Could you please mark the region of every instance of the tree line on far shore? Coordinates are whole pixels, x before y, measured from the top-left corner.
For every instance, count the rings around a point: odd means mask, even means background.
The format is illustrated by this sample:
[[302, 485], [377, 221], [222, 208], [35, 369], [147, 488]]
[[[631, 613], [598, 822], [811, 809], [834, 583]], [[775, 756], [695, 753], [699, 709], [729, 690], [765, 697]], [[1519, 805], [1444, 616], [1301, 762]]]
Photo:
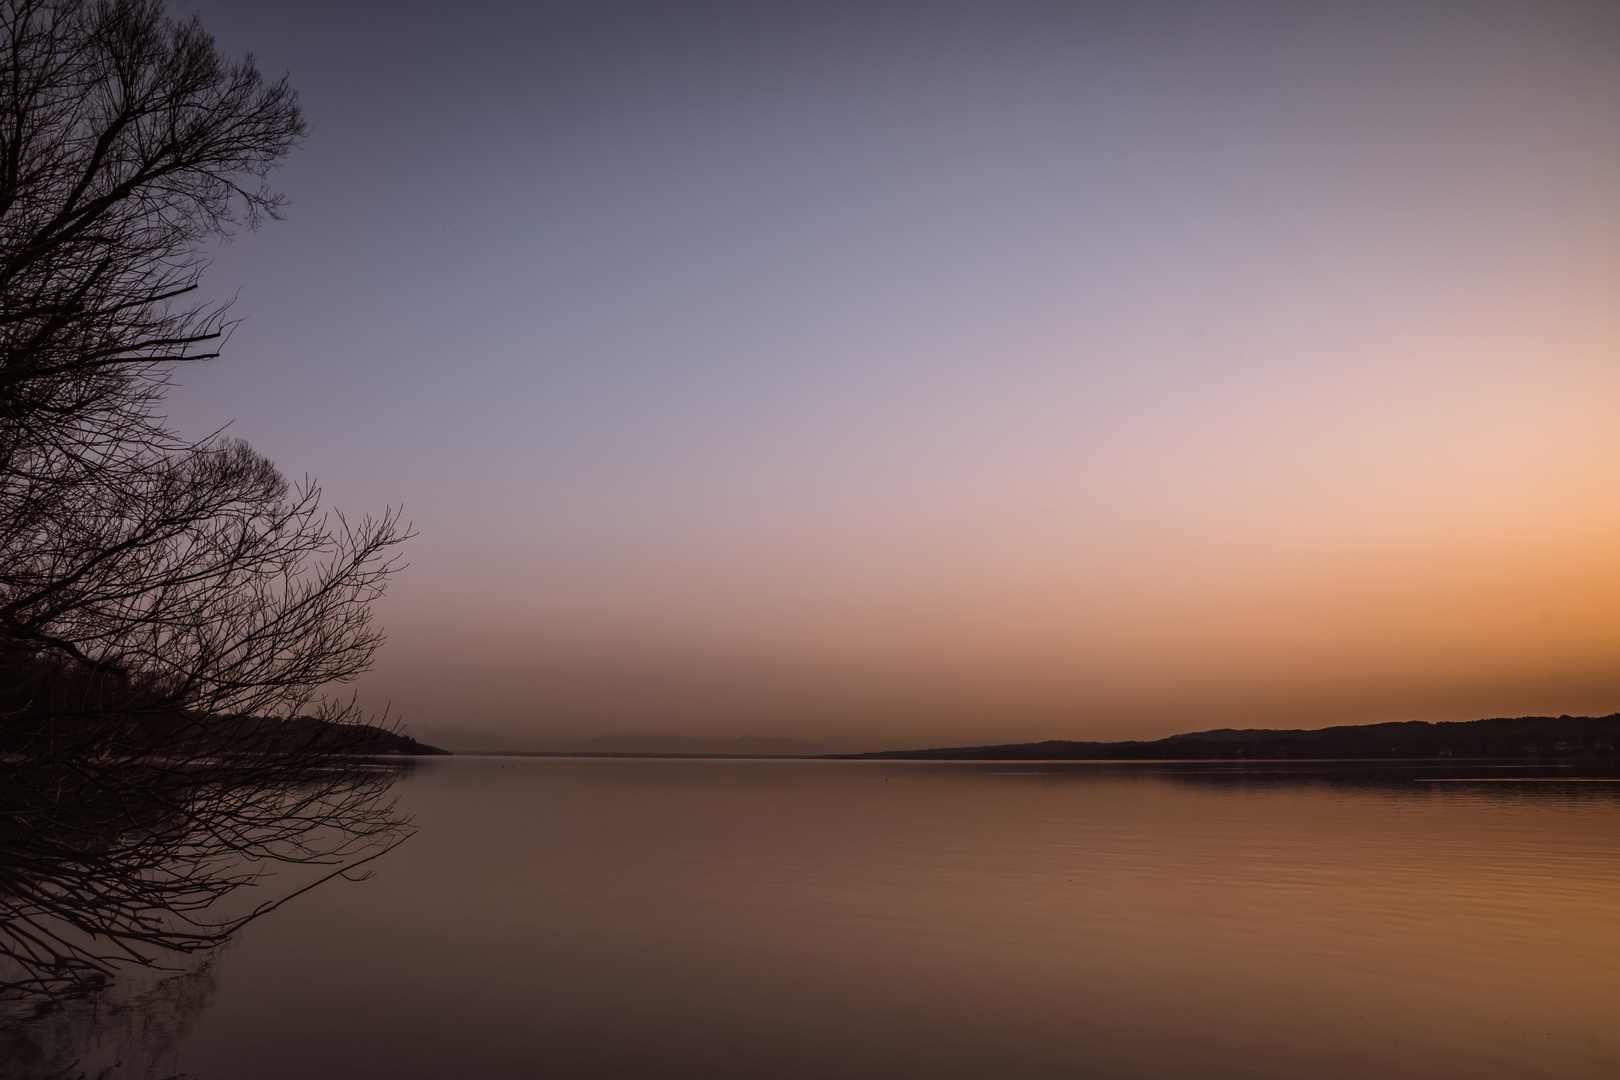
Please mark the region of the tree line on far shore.
[[1153, 741], [1094, 742], [1055, 740], [1032, 743], [889, 751], [839, 757], [877, 759], [963, 760], [1077, 760], [1400, 759], [1490, 759], [1613, 758], [1620, 743], [1619, 713], [1603, 717], [1528, 717], [1433, 723], [1420, 721], [1341, 726], [1314, 730], [1224, 729], [1184, 734]]

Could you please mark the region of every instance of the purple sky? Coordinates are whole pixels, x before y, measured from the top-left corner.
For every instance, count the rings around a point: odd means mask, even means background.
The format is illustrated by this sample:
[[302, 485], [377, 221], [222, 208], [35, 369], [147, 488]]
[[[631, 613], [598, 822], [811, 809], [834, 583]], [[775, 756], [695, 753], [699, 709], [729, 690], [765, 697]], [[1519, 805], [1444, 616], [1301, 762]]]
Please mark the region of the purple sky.
[[391, 643], [359, 692], [427, 738], [538, 747], [624, 732], [805, 738], [833, 747], [1162, 735], [1190, 729], [1620, 710], [1620, 59], [1620, 9], [1610, 3], [759, 4], [265, 3], [190, 2], [230, 54], [249, 50], [299, 88], [313, 133], [280, 174], [290, 216], [221, 250], [207, 282], [247, 316], [222, 361], [183, 372], [172, 414], [192, 434], [223, 423], [353, 512], [402, 503], [421, 534], [381, 615]]

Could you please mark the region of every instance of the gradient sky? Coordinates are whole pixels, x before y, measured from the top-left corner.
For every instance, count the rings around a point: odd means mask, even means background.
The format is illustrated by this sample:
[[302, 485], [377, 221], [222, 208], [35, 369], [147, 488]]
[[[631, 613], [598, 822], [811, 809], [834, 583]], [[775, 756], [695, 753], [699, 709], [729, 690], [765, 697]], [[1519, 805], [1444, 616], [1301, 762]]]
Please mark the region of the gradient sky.
[[200, 0], [173, 5], [299, 88], [313, 133], [280, 174], [289, 219], [223, 247], [207, 281], [247, 316], [220, 362], [183, 371], [171, 412], [194, 435], [226, 422], [295, 476], [309, 471], [351, 512], [402, 503], [420, 533], [381, 616], [391, 642], [358, 691], [424, 737], [538, 747], [619, 732], [802, 737], [838, 747], [1158, 736], [1191, 729], [1620, 710], [1620, 8], [1611, 2], [1417, 3], [337, 3]]

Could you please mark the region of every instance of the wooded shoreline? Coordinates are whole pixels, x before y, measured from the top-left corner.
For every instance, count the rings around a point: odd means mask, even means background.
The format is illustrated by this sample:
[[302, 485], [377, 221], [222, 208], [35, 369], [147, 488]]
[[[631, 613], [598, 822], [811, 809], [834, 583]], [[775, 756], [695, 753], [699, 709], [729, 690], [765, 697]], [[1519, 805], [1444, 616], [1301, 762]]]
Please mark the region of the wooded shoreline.
[[1053, 740], [1031, 743], [953, 747], [826, 755], [840, 760], [1220, 760], [1287, 759], [1383, 760], [1406, 759], [1490, 759], [1613, 758], [1620, 741], [1620, 712], [1602, 717], [1523, 717], [1454, 722], [1410, 721], [1313, 729], [1219, 729], [1177, 735], [1158, 740], [1106, 742]]

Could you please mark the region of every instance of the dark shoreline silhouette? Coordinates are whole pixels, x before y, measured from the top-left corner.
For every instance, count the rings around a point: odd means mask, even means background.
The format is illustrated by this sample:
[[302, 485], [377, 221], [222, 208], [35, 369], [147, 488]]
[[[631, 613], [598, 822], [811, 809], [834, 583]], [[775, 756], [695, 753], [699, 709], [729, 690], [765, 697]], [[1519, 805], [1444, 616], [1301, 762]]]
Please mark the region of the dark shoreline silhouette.
[[1620, 713], [1602, 717], [1525, 717], [1453, 722], [1406, 721], [1312, 729], [1219, 729], [1177, 735], [1150, 741], [1097, 742], [1057, 740], [1029, 743], [937, 748], [829, 755], [824, 757], [843, 760], [1184, 760], [1325, 759], [1335, 760], [1613, 758], [1620, 741]]
[[382, 726], [361, 723], [332, 725], [315, 717], [301, 716], [292, 718], [242, 718], [233, 734], [237, 738], [251, 740], [254, 746], [270, 752], [313, 744], [326, 746], [343, 753], [360, 756], [448, 756], [453, 752], [420, 742], [412, 737]]
[[[1038, 742], [825, 754], [618, 751], [610, 750], [489, 750], [479, 754], [499, 757], [772, 760], [978, 760], [1085, 761], [1310, 760], [1496, 759], [1501, 760], [1614, 759], [1620, 743], [1620, 712], [1603, 717], [1535, 716], [1448, 722], [1409, 721], [1310, 729], [1218, 729], [1174, 735], [1158, 740], [1095, 741], [1049, 740]], [[377, 752], [407, 754], [450, 754], [396, 735], [400, 747]]]

